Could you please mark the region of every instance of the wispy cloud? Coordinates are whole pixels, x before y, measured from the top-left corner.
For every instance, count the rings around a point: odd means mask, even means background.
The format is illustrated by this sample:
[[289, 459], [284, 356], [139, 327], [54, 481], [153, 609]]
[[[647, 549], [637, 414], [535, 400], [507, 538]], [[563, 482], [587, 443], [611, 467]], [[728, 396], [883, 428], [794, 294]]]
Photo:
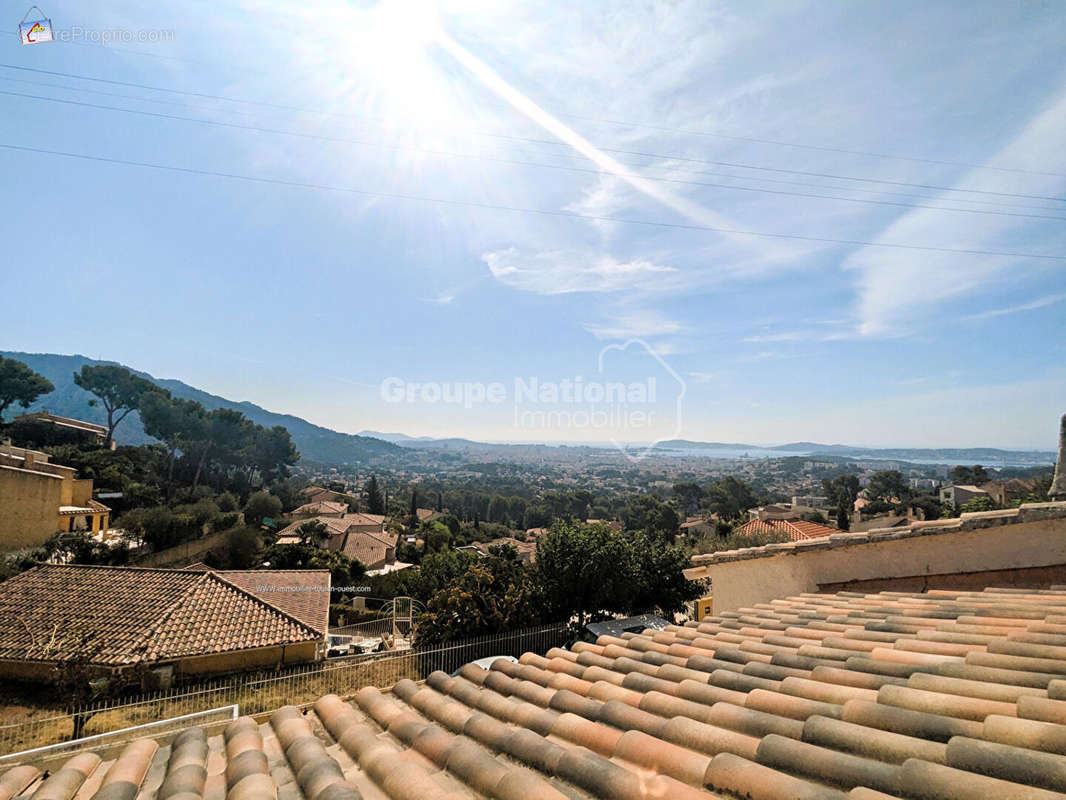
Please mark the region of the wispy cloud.
[[691, 371], [686, 374], [687, 376], [692, 379], [692, 383], [701, 384], [709, 383], [716, 380], [720, 377], [720, 373], [699, 371]]
[[988, 310], [966, 316], [966, 320], [978, 320], [1002, 316], [1038, 309], [1066, 300], [1066, 293], [1059, 293], [1045, 296], [1024, 304], [1001, 308]]
[[446, 305], [452, 303], [456, 297], [455, 293], [450, 292], [446, 292], [430, 298], [423, 298], [424, 302], [441, 305]]
[[743, 341], [748, 343], [765, 342], [774, 342], [797, 341], [809, 338], [809, 334], [802, 331], [790, 331], [773, 334], [752, 335], [744, 338]]
[[737, 357], [736, 362], [745, 362], [758, 361], [773, 358], [779, 354], [775, 351], [761, 351], [754, 353]]
[[[914, 329], [945, 302], [978, 290], [1009, 269], [1021, 272], [1032, 266], [1022, 259], [995, 255], [897, 251], [867, 246], [853, 253], [843, 265], [857, 274], [859, 330], [867, 337], [894, 335]], [[1035, 194], [1050, 196], [1066, 192], [1066, 150], [1061, 146], [1066, 137], [1066, 86], [1060, 86], [1042, 111], [1034, 115], [1019, 133], [986, 162], [984, 169], [972, 169], [953, 186], [957, 189]], [[1017, 244], [1039, 238], [1040, 223], [1008, 217], [989, 217], [977, 225], [967, 216], [926, 209], [910, 211], [887, 227], [876, 239], [889, 242], [954, 246], [964, 243], [969, 250], [1041, 249]], [[1065, 242], [1061, 227], [1051, 241]], [[1032, 172], [1006, 172], [1020, 169]]]
[[550, 295], [578, 292], [613, 292], [629, 289], [649, 289], [660, 288], [679, 272], [676, 268], [641, 258], [623, 261], [610, 256], [589, 251], [555, 251], [526, 253], [514, 248], [486, 253], [482, 257], [494, 278], [511, 287], [541, 294]]
[[[642, 311], [620, 315], [605, 323], [585, 323], [584, 328], [598, 339], [622, 339], [636, 337], [652, 337], [680, 333], [684, 327], [677, 321], [651, 311]], [[657, 352], [662, 348], [656, 347]]]

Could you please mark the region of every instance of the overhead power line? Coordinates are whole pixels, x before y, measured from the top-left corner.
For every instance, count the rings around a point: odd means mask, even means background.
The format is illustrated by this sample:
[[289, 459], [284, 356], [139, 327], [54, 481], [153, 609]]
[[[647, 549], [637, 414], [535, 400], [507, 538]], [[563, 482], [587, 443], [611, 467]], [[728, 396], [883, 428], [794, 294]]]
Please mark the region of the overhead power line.
[[[603, 174], [603, 169], [536, 162], [405, 145], [294, 131], [138, 109], [131, 109], [76, 100], [0, 90], [2, 95], [168, 120], [189, 122], [219, 127], [391, 150], [414, 152], [436, 156], [484, 161], [520, 166], [593, 174]], [[865, 198], [860, 198], [718, 183], [677, 178], [642, 175], [646, 179], [661, 182], [757, 193], [917, 209], [926, 209], [952, 212], [1060, 221], [1066, 222], [1066, 217], [1051, 215], [998, 210], [964, 208]]]
[[477, 201], [394, 192], [385, 192], [349, 187], [243, 174], [70, 152], [0, 142], [0, 148], [15, 152], [32, 153], [179, 173], [216, 177], [234, 180], [353, 194], [363, 196], [528, 214], [671, 229], [709, 232], [727, 235], [802, 241], [818, 243], [946, 253], [1055, 261], [1066, 261], [1066, 255], [946, 247], [890, 242], [881, 242], [726, 228], [696, 224], [637, 219], [605, 215], [584, 214], [567, 210], [543, 209]]
[[[889, 160], [960, 167], [998, 172], [1056, 177], [1066, 177], [1065, 173], [1060, 173], [1012, 167], [993, 166], [972, 162], [901, 155], [798, 142], [691, 129], [680, 127], [602, 118], [560, 111], [552, 111], [557, 117], [629, 128], [639, 128], [683, 135], [745, 142]], [[307, 113], [324, 114], [337, 113], [205, 94], [187, 93], [198, 96], [238, 103], [262, 105]], [[157, 91], [186, 93], [179, 90], [130, 83], [126, 83], [56, 72], [51, 74], [90, 80], [96, 80]], [[191, 60], [131, 50], [122, 51], [135, 54], [197, 63]], [[9, 65], [0, 65], [13, 69], [30, 69]]]
[[[1058, 202], [1066, 202], [1065, 197], [975, 189], [966, 189], [936, 184], [921, 183], [783, 168], [729, 161], [722, 161], [647, 151], [639, 151], [597, 146], [598, 149], [607, 153], [668, 161], [679, 161], [688, 163], [821, 178], [852, 182], [881, 184], [885, 185], [1000, 197]], [[0, 67], [49, 75], [201, 98], [298, 112], [341, 117], [360, 120], [366, 118], [348, 113], [325, 111], [263, 101], [256, 101], [224, 96], [114, 80], [0, 63]], [[569, 147], [564, 143], [557, 140], [464, 129], [468, 134], [505, 140], [557, 147]], [[1040, 173], [1060, 177], [1056, 173]]]
[[589, 122], [635, 128], [642, 128], [690, 136], [706, 137], [820, 151], [833, 153], [930, 164], [965, 167], [971, 169], [977, 169], [1053, 177], [1066, 177], [1066, 174], [1009, 167], [999, 167], [961, 161], [928, 158], [890, 154], [754, 137], [727, 134], [651, 124], [598, 118], [561, 112], [554, 112], [557, 116]]
[[[232, 114], [254, 118], [258, 112], [232, 109], [222, 109], [199, 105], [190, 105], [187, 101], [147, 97], [131, 94], [24, 79], [0, 76], [0, 81], [43, 87], [51, 89], [117, 98], [134, 101], [180, 107], [188, 110]], [[816, 183], [760, 176], [743, 176], [717, 170], [704, 170], [683, 166], [684, 174], [709, 175], [724, 179], [746, 180], [790, 186], [799, 186], [824, 190], [836, 190], [917, 200], [931, 199], [930, 195], [898, 192], [887, 189], [870, 189], [857, 186], [841, 187], [823, 183]], [[950, 198], [951, 202], [990, 206], [1002, 206], [1006, 201], [961, 198]], [[1011, 202], [1009, 208], [1042, 211], [1055, 211], [1047, 206]], [[569, 151], [550, 154], [564, 157], [573, 162], [579, 157]], [[641, 170], [648, 165], [622, 162], [626, 166]], [[653, 179], [657, 177], [642, 173], [645, 178]]]

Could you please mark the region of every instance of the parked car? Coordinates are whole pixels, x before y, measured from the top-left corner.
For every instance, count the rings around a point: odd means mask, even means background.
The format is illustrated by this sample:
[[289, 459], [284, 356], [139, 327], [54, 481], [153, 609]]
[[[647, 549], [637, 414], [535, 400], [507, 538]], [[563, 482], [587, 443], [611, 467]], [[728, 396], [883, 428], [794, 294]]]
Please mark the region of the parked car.
[[342, 635], [330, 635], [328, 644], [327, 655], [329, 657], [344, 656], [349, 655], [352, 651], [352, 646], [354, 637]]

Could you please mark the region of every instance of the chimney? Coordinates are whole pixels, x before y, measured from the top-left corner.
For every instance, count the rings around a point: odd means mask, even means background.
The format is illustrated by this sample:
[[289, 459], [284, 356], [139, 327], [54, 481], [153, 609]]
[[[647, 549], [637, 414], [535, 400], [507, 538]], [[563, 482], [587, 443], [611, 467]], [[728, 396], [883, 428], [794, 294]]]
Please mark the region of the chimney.
[[1066, 427], [1066, 414], [1064, 414], [1060, 423], [1059, 446], [1055, 475], [1049, 491], [1049, 499], [1053, 501], [1066, 501], [1066, 462]]

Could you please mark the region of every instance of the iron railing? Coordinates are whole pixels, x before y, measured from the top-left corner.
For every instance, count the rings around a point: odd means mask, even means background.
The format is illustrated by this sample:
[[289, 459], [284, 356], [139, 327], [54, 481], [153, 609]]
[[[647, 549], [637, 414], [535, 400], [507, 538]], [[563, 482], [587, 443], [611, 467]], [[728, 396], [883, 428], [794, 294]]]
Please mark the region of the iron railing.
[[241, 714], [260, 714], [283, 706], [308, 704], [329, 692], [348, 697], [366, 685], [386, 689], [405, 677], [420, 682], [436, 669], [451, 673], [470, 661], [497, 655], [519, 656], [525, 652], [546, 653], [550, 648], [566, 644], [572, 632], [567, 622], [479, 637], [433, 648], [417, 648], [345, 657], [268, 672], [246, 673], [131, 697], [122, 697], [71, 708], [69, 712], [0, 727], [0, 755], [54, 744], [78, 737], [97, 735], [160, 720], [237, 704]]

